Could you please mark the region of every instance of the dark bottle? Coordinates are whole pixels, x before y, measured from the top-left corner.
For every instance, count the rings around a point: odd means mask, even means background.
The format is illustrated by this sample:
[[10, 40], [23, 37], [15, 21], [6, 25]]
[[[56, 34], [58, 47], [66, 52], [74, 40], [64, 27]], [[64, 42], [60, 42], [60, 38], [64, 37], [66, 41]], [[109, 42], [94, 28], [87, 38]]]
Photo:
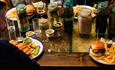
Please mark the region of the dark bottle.
[[109, 17], [109, 23], [108, 34], [108, 38], [111, 39], [112, 39], [113, 35], [115, 38], [115, 5], [111, 7]]
[[73, 10], [71, 0], [70, 2], [66, 1], [65, 0], [64, 7], [64, 28], [65, 32], [70, 33], [72, 32], [73, 28]]
[[99, 12], [97, 13], [96, 20], [96, 32], [99, 38], [100, 37], [104, 37], [105, 35], [106, 30], [107, 28], [107, 24], [108, 12], [107, 13], [108, 6], [108, 2], [106, 1], [102, 1], [104, 2], [99, 2], [98, 4], [98, 8]]
[[69, 43], [68, 50], [69, 53], [72, 52], [72, 38], [73, 24], [73, 6], [72, 8], [73, 4], [73, 0], [65, 0], [64, 5], [64, 29], [66, 33], [67, 33], [69, 38], [68, 39]]
[[25, 33], [30, 30], [29, 23], [26, 13], [26, 5], [24, 3], [20, 3], [16, 5], [16, 7], [18, 18], [18, 23], [19, 31], [21, 32], [22, 36], [25, 36]]

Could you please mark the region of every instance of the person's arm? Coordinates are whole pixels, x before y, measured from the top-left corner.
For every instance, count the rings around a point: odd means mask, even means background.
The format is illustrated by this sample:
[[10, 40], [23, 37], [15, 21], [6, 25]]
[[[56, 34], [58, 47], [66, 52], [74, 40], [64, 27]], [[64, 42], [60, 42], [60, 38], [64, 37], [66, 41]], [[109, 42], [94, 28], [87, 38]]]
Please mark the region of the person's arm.
[[0, 41], [0, 64], [1, 64], [6, 67], [10, 67], [12, 69], [9, 69], [9, 70], [17, 68], [17, 69], [24, 70], [22, 69], [29, 70], [41, 70], [41, 68], [37, 63], [32, 60], [24, 53], [16, 47], [8, 42], [9, 41], [2, 41], [4, 40]]

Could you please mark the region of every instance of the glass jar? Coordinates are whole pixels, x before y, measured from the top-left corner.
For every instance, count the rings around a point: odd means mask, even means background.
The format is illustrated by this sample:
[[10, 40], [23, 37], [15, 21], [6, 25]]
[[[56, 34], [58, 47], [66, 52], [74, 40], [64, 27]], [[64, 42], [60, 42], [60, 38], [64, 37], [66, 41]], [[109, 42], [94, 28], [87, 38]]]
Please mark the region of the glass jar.
[[57, 9], [57, 3], [55, 2], [51, 3], [48, 5], [48, 17], [50, 24], [51, 29], [52, 28], [54, 20], [54, 18], [58, 18]]
[[9, 40], [16, 40], [17, 38], [16, 31], [16, 27], [14, 21], [10, 20], [6, 18], [7, 26], [8, 32]]
[[90, 34], [91, 30], [92, 17], [91, 16], [91, 10], [89, 9], [82, 9], [78, 15], [78, 29], [80, 34]]

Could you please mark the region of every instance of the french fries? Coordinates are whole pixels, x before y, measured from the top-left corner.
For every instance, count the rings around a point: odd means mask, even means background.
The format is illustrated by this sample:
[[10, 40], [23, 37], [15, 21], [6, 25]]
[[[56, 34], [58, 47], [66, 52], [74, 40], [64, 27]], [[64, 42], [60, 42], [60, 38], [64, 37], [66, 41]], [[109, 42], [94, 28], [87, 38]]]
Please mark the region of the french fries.
[[98, 57], [96, 57], [97, 60], [101, 60], [109, 64], [115, 64], [115, 45], [110, 46], [112, 47], [106, 49], [106, 54], [102, 56]]
[[[73, 10], [74, 16], [77, 16], [79, 12], [83, 9], [84, 9], [88, 8], [80, 5], [76, 5]], [[94, 16], [95, 16], [94, 11], [93, 9], [89, 9], [91, 10], [91, 15]]]
[[8, 18], [12, 18], [17, 19], [17, 16], [16, 9], [13, 9], [7, 16]]

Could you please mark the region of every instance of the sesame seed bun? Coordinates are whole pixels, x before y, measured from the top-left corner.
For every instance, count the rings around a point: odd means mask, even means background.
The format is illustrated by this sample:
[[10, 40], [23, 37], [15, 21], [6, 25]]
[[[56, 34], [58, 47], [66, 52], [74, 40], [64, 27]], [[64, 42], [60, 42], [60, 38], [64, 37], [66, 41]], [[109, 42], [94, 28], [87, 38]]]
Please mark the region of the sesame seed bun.
[[91, 46], [93, 50], [94, 49], [101, 49], [105, 48], [105, 46], [104, 42], [97, 40], [93, 42]]
[[35, 9], [36, 8], [32, 5], [28, 4], [26, 7], [26, 11], [27, 15], [32, 15], [34, 13]]

